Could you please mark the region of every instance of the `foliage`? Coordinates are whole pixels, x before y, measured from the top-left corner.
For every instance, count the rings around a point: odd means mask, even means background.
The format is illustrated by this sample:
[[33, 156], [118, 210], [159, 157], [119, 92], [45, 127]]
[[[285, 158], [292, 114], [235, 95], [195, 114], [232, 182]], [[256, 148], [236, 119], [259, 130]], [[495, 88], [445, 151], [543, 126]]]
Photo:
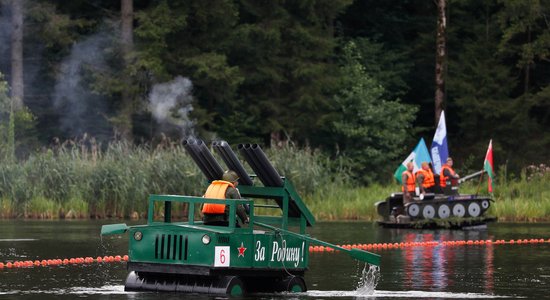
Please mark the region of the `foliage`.
[[[331, 94], [335, 87], [337, 73], [335, 64], [331, 60], [336, 43], [333, 34], [333, 22], [337, 15], [350, 3], [346, 0], [289, 2], [281, 1], [262, 2], [245, 0], [240, 2], [240, 21], [233, 32], [228, 55], [230, 63], [238, 65], [244, 77], [244, 81], [240, 87], [237, 100], [239, 103], [235, 108], [240, 116], [252, 119], [242, 124], [236, 123], [222, 124], [221, 128], [234, 128], [241, 133], [239, 140], [246, 138], [262, 138], [267, 143], [272, 134], [283, 135], [285, 140], [289, 138], [300, 143], [310, 142], [316, 145], [321, 138], [319, 132], [328, 125], [324, 117], [330, 110]], [[253, 126], [242, 127], [249, 124]]]
[[471, 153], [482, 159], [488, 140], [492, 138], [494, 142], [495, 161], [497, 165], [507, 163], [509, 168], [517, 172], [524, 166], [533, 162], [543, 162], [549, 160], [548, 151], [542, 150], [549, 147], [550, 139], [544, 132], [548, 125], [549, 108], [547, 98], [548, 75], [546, 53], [540, 46], [545, 44], [548, 36], [547, 24], [542, 20], [548, 5], [547, 1], [460, 1], [452, 4], [451, 17], [449, 40], [450, 46], [462, 49], [450, 55], [449, 70], [448, 98], [455, 101], [449, 103], [450, 116], [447, 120], [458, 118], [457, 126], [459, 130], [456, 139], [460, 140], [460, 147], [454, 151], [464, 158]]
[[[72, 210], [73, 216], [104, 217], [128, 217], [135, 212], [143, 216], [147, 210], [147, 198], [149, 194], [175, 194], [199, 196], [203, 194], [208, 183], [198, 168], [181, 145], [170, 142], [153, 149], [145, 146], [136, 146], [123, 142], [109, 143], [104, 151], [86, 139], [75, 142], [69, 141], [43, 152], [36, 153], [19, 163], [11, 163], [4, 161], [0, 164], [0, 198], [7, 211], [3, 212], [7, 216], [12, 214], [35, 217], [50, 218], [68, 214]], [[277, 169], [292, 180], [295, 187], [302, 195], [310, 195], [319, 190], [323, 190], [333, 182], [341, 182], [336, 173], [331, 175], [327, 168], [327, 161], [319, 152], [289, 147], [274, 151], [267, 151]]]
[[[342, 73], [343, 88], [335, 97], [334, 102], [338, 117], [333, 123], [334, 127], [333, 132], [342, 155], [346, 157], [348, 165], [352, 171], [353, 176], [359, 178], [361, 182], [371, 182], [381, 179], [374, 177], [382, 174], [393, 166], [388, 166], [386, 162], [395, 160], [402, 152], [402, 148], [396, 146], [396, 142], [405, 140], [411, 127], [411, 123], [415, 116], [417, 109], [412, 106], [403, 104], [396, 100], [387, 100], [383, 98], [384, 88], [372, 77], [367, 74], [364, 67], [360, 63], [361, 57], [357, 50], [355, 43], [349, 42], [344, 46]], [[378, 174], [371, 171], [376, 169]]]
[[0, 157], [5, 160], [13, 162], [16, 157], [16, 152], [20, 156], [26, 156], [30, 150], [29, 148], [35, 145], [35, 127], [34, 129], [35, 117], [25, 105], [20, 109], [16, 111], [13, 110], [13, 106], [12, 100], [8, 95], [8, 84], [3, 79], [2, 73], [0, 73]]
[[[120, 1], [73, 1], [27, 0], [24, 26], [25, 104], [29, 109], [11, 114], [2, 116], [1, 154], [24, 159], [57, 138], [70, 139], [88, 132], [104, 145], [119, 137], [116, 127], [131, 122], [135, 144], [154, 143], [162, 133], [180, 139], [182, 130], [158, 125], [151, 115], [148, 98], [153, 86], [179, 76], [189, 78], [193, 84], [191, 117], [196, 121], [195, 133], [208, 139], [223, 138], [232, 143], [253, 142], [269, 146], [289, 141], [315, 149], [331, 159], [334, 170], [344, 169], [359, 183], [385, 180], [390, 177], [392, 169], [410, 150], [404, 148], [416, 142], [421, 134], [429, 144], [434, 128], [434, 55], [437, 8], [432, 0], [376, 1], [341, 0], [279, 1], [221, 0], [214, 5], [207, 1], [157, 0], [133, 1], [135, 50], [128, 54], [120, 48]], [[448, 63], [445, 106], [450, 150], [458, 165], [481, 163], [489, 137], [494, 140], [495, 162], [517, 175], [526, 164], [548, 162], [550, 143], [550, 69], [548, 60], [550, 40], [547, 20], [549, 0], [510, 1], [500, 0], [447, 0], [447, 33]], [[0, 32], [0, 71], [9, 71], [9, 29]], [[345, 46], [348, 40], [355, 42], [355, 63], [346, 62]], [[75, 53], [82, 48], [79, 73], [67, 69]], [[102, 36], [102, 46], [85, 48], [96, 36]], [[406, 108], [409, 116], [398, 109], [404, 102], [420, 109]], [[10, 24], [7, 13], [0, 14], [2, 25]], [[394, 122], [376, 122], [379, 113]], [[113, 171], [106, 165], [101, 174], [110, 176]], [[81, 127], [66, 125], [65, 120], [77, 121]], [[71, 106], [58, 103], [59, 99], [71, 100]], [[404, 135], [398, 124], [409, 125]]]

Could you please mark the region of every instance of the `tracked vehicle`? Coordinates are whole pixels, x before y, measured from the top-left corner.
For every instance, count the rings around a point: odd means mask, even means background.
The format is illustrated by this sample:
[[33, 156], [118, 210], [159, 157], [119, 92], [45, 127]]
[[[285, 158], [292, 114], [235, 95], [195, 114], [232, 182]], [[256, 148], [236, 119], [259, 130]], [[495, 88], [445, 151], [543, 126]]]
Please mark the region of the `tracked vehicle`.
[[398, 228], [447, 228], [460, 229], [470, 227], [483, 227], [489, 222], [495, 221], [497, 218], [485, 216], [486, 211], [488, 210], [493, 200], [489, 197], [476, 195], [464, 194], [459, 194], [458, 189], [459, 183], [481, 174], [480, 172], [468, 176], [461, 180], [454, 180], [441, 191], [442, 193], [432, 194], [427, 194], [421, 197], [415, 195], [410, 203], [404, 203], [403, 198], [403, 193], [393, 193], [383, 201], [380, 201], [375, 204], [380, 220], [378, 224], [385, 227]]
[[[172, 195], [150, 195], [149, 200], [147, 224], [132, 226], [121, 224], [103, 225], [101, 235], [129, 233], [128, 268], [129, 273], [125, 283], [125, 291], [160, 291], [239, 295], [257, 292], [302, 292], [307, 290], [303, 275], [308, 268], [310, 242], [340, 250], [359, 260], [379, 266], [380, 259], [378, 255], [356, 249], [347, 249], [315, 239], [306, 234], [306, 228], [315, 224], [315, 219], [288, 179], [279, 175], [258, 145], [242, 144], [237, 147], [256, 175], [249, 175], [226, 142], [213, 143], [213, 147], [228, 167], [239, 174], [239, 188], [242, 200], [209, 199], [200, 197]], [[223, 173], [222, 169], [203, 142], [199, 140], [186, 140], [183, 145], [209, 181], [220, 179]], [[229, 206], [229, 226], [207, 226], [200, 220], [199, 209], [203, 203], [220, 203]], [[249, 224], [237, 225], [236, 213], [237, 205], [249, 206]], [[277, 210], [280, 214], [256, 215], [257, 208]], [[259, 199], [270, 200], [273, 204], [259, 203]], [[254, 179], [259, 179], [263, 185], [256, 183]], [[182, 214], [185, 220], [176, 220]]]

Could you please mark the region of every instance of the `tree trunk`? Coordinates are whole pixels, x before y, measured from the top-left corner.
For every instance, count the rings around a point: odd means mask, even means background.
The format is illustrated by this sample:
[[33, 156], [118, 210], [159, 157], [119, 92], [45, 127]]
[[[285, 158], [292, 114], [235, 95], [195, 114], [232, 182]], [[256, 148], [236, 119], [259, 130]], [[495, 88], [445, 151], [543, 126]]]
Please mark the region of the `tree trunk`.
[[435, 126], [438, 125], [445, 98], [445, 81], [446, 59], [446, 17], [445, 12], [446, 4], [446, 0], [437, 0], [438, 20], [437, 25], [436, 48], [435, 78]]
[[[131, 60], [130, 57], [132, 51], [134, 47], [133, 38], [133, 0], [121, 0], [121, 39], [122, 53], [127, 67]], [[122, 93], [122, 110], [121, 110], [119, 130], [122, 138], [128, 141], [132, 141], [133, 137], [132, 132], [132, 115], [134, 111], [134, 103], [131, 91], [131, 79], [125, 74], [123, 74], [123, 83], [124, 87]]]
[[24, 0], [11, 0], [12, 20], [11, 53], [11, 96], [13, 100], [13, 110], [20, 110], [23, 106], [24, 93], [23, 70], [23, 10]]
[[133, 49], [133, 0], [121, 0], [121, 40], [124, 54], [126, 55], [130, 53]]

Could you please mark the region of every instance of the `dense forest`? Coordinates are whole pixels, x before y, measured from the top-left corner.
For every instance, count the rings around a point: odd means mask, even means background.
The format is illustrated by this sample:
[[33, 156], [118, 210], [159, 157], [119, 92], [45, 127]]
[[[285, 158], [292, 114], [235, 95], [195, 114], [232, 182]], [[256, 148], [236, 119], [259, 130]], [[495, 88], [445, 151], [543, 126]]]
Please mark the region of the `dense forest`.
[[[3, 160], [25, 160], [33, 153], [71, 141], [79, 141], [104, 148], [115, 140], [153, 147], [167, 138], [174, 141], [193, 135], [208, 141], [223, 139], [230, 143], [255, 142], [269, 148], [288, 144], [317, 150], [350, 171], [357, 182], [390, 181], [394, 169], [422, 137], [429, 143], [433, 136], [438, 109], [445, 109], [450, 153], [462, 170], [480, 169], [489, 139], [493, 139], [495, 166], [516, 173], [531, 164], [549, 163], [550, 156], [550, 0], [393, 0], [389, 1], [359, 0], [219, 0], [215, 1], [93, 0], [0, 0], [0, 135], [0, 150]], [[436, 56], [440, 44], [445, 47], [444, 56]], [[442, 103], [436, 105], [438, 88]], [[443, 81], [436, 82], [437, 68]]]

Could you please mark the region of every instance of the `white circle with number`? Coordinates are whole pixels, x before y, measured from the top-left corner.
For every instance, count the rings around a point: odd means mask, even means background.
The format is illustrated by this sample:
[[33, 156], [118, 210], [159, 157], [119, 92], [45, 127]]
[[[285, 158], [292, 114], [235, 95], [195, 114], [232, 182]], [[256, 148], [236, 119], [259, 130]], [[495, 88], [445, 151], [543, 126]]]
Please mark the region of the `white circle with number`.
[[450, 215], [450, 209], [448, 205], [447, 204], [443, 204], [439, 206], [438, 211], [438, 217], [442, 219], [448, 218]]
[[473, 202], [468, 205], [468, 214], [472, 217], [478, 217], [480, 214], [481, 210], [479, 205], [477, 202]]
[[453, 207], [452, 212], [453, 216], [458, 217], [464, 217], [466, 211], [464, 205], [460, 203], [456, 203]]
[[419, 205], [417, 204], [410, 204], [407, 209], [407, 212], [410, 217], [417, 217], [419, 215], [420, 209]]

